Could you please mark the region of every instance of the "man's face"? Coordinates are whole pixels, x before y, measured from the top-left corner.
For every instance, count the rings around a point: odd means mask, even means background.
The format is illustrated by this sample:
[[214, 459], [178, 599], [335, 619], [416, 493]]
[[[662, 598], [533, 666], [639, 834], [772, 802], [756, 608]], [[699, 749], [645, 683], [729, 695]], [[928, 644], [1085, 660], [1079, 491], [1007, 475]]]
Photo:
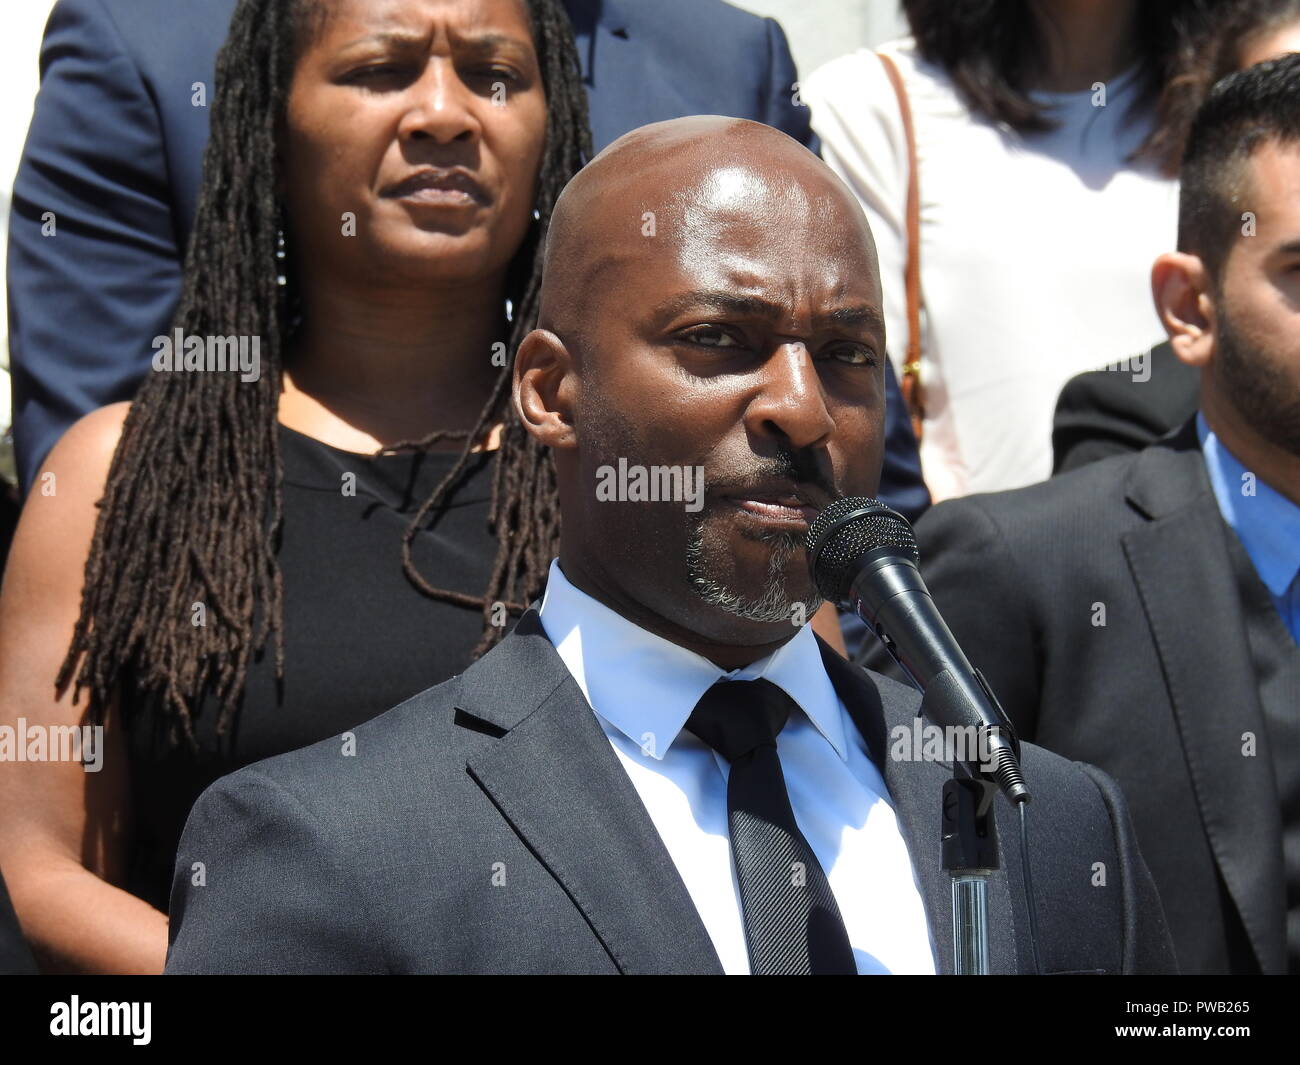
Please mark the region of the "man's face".
[[1223, 266], [1217, 311], [1214, 355], [1208, 368], [1206, 385], [1236, 411], [1244, 427], [1289, 454], [1300, 457], [1300, 145], [1281, 146], [1273, 142], [1260, 146], [1248, 162], [1249, 209], [1256, 213], [1256, 235], [1238, 237]]
[[[737, 165], [708, 172], [675, 202], [647, 203], [631, 222], [641, 228], [626, 254], [617, 257], [592, 304], [592, 313], [578, 348], [577, 454], [560, 455], [562, 477], [572, 469], [564, 513], [567, 543], [573, 522], [581, 523], [582, 549], [627, 596], [676, 625], [722, 644], [756, 644], [783, 640], [820, 605], [810, 580], [803, 543], [810, 521], [833, 497], [876, 492], [883, 451], [885, 341], [876, 260], [864, 222], [827, 181], [789, 179]], [[622, 461], [631, 466], [703, 469], [702, 493], [693, 501], [611, 500], [598, 490]]]

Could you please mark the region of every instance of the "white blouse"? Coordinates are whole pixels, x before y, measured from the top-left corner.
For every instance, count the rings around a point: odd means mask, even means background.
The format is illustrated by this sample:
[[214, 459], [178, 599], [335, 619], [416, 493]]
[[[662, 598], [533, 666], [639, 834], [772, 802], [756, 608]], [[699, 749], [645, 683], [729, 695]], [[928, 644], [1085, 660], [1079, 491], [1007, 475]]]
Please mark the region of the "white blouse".
[[[1176, 246], [1177, 182], [1125, 161], [1151, 129], [1151, 110], [1128, 111], [1140, 88], [1137, 66], [1105, 84], [1103, 92], [1033, 93], [1060, 125], [1052, 132], [1025, 135], [971, 114], [942, 69], [920, 60], [910, 37], [881, 46], [898, 64], [910, 100], [917, 143], [920, 202], [921, 286], [923, 300], [921, 382], [927, 414], [920, 456], [934, 500], [1027, 485], [1051, 474], [1051, 417], [1062, 386], [1076, 373], [1127, 360], [1165, 338], [1150, 296], [1150, 269], [1155, 256]], [[860, 199], [876, 241], [883, 285], [889, 355], [900, 373], [908, 339], [905, 292], [907, 152], [898, 102], [877, 54], [862, 48], [818, 68], [800, 88], [828, 163]]]

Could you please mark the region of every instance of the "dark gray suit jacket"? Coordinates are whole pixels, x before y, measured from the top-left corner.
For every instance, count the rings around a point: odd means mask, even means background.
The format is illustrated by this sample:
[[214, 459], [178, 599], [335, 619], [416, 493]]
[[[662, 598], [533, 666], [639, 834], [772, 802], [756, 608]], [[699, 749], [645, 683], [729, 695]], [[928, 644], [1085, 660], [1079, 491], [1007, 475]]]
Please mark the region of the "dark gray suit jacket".
[[1137, 453], [1103, 460], [1029, 488], [950, 501], [931, 509], [917, 527], [923, 574], [941, 612], [968, 656], [986, 675], [1023, 738], [1101, 768], [1116, 779], [1130, 803], [1141, 849], [1160, 892], [1182, 972], [1286, 972], [1286, 908], [1279, 804], [1269, 756], [1243, 757], [1243, 733], [1265, 736], [1264, 719], [1227, 538], [1234, 535], [1223, 521], [1207, 475], [1192, 419], [1172, 436]]
[[[354, 755], [343, 754], [345, 740], [331, 740], [245, 768], [208, 788], [192, 810], [181, 842], [172, 900], [167, 972], [720, 973], [720, 963], [689, 895], [633, 786], [580, 690], [530, 610], [503, 643], [465, 672], [356, 729]], [[1127, 972], [1172, 970], [1172, 953], [1158, 899], [1137, 849], [1120, 791], [1102, 773], [1028, 747], [1023, 762], [1035, 797], [1030, 812], [1032, 874], [1038, 897], [1039, 944], [1045, 971]], [[879, 762], [913, 860], [943, 971], [950, 971], [951, 886], [939, 863], [940, 790], [950, 771], [937, 763], [886, 760], [891, 726], [911, 723], [919, 704], [914, 692], [851, 666], [823, 645], [823, 657], [834, 684]], [[999, 973], [1031, 970], [1016, 821], [1008, 803], [997, 800], [1003, 862], [991, 881], [992, 960]], [[1104, 863], [1105, 886], [1094, 886], [1096, 863]]]

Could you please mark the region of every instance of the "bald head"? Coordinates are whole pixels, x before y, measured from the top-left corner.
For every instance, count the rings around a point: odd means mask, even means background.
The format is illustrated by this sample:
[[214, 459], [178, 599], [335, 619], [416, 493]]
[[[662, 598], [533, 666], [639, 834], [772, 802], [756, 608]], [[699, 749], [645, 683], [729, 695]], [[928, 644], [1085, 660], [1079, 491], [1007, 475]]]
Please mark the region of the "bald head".
[[821, 159], [784, 133], [758, 122], [715, 116], [695, 116], [651, 124], [629, 132], [605, 148], [567, 184], [554, 209], [547, 239], [538, 326], [577, 340], [589, 336], [609, 309], [608, 296], [626, 299], [635, 291], [639, 271], [687, 264], [701, 256], [726, 256], [728, 234], [776, 216], [826, 256], [848, 252], [870, 260], [872, 277], [878, 279], [874, 244], [866, 219], [851, 192]]

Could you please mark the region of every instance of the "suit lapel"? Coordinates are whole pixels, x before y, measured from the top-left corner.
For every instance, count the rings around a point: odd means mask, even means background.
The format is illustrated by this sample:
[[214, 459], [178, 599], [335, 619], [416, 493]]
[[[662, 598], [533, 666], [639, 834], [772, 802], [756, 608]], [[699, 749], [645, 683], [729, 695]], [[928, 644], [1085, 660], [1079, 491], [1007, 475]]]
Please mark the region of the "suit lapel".
[[1285, 899], [1278, 800], [1266, 754], [1248, 757], [1242, 753], [1246, 732], [1262, 739], [1265, 727], [1237, 589], [1224, 538], [1228, 535], [1205, 470], [1193, 422], [1168, 443], [1148, 448], [1135, 466], [1127, 488], [1128, 499], [1150, 520], [1122, 536], [1122, 543], [1157, 650], [1207, 838], [1264, 973], [1285, 971]]
[[[848, 662], [819, 640], [823, 661], [834, 686], [859, 731], [884, 778], [915, 873], [929, 923], [939, 973], [953, 974], [951, 877], [941, 863], [942, 788], [952, 776], [952, 763], [898, 760], [888, 756], [895, 728], [903, 728], [910, 737], [920, 697], [885, 698], [864, 671]], [[1004, 845], [1009, 821], [997, 818], [999, 866], [989, 879], [990, 968], [993, 973], [1018, 973], [1020, 955], [1016, 934], [1018, 909], [1013, 915], [1010, 884], [1013, 878], [1019, 884], [1018, 852]], [[1015, 853], [1014, 869], [1008, 869], [1006, 858]]]
[[696, 909], [641, 800], [587, 702], [545, 634], [535, 611], [529, 610], [502, 644], [463, 675], [460, 710], [478, 720], [480, 729], [500, 733], [499, 741], [471, 756], [466, 767], [513, 828], [568, 893], [622, 973], [722, 973], [722, 968]]

